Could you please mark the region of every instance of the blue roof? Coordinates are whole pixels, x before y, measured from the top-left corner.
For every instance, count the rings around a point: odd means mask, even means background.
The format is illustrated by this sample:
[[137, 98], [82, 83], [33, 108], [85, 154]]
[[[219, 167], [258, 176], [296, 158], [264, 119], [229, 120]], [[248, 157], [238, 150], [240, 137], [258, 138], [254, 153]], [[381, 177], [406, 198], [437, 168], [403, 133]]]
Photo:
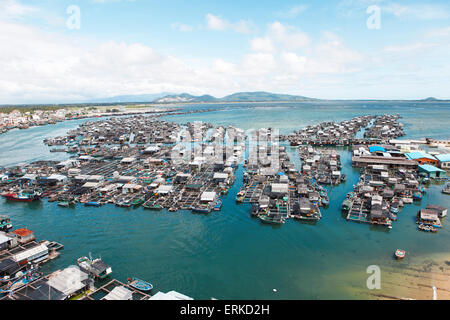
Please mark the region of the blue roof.
[[427, 154], [428, 153], [418, 152], [412, 152], [410, 153], [406, 153], [405, 156], [411, 160], [417, 160], [415, 159], [425, 158], [435, 160], [437, 159], [431, 155]]
[[423, 165], [419, 165], [419, 168], [427, 172], [444, 172], [444, 170], [442, 170], [434, 166], [427, 164]]
[[380, 146], [370, 146], [369, 149], [370, 152], [375, 152], [379, 151], [384, 152], [386, 151], [386, 149]]
[[434, 156], [441, 162], [450, 162], [450, 154], [441, 154], [439, 155]]

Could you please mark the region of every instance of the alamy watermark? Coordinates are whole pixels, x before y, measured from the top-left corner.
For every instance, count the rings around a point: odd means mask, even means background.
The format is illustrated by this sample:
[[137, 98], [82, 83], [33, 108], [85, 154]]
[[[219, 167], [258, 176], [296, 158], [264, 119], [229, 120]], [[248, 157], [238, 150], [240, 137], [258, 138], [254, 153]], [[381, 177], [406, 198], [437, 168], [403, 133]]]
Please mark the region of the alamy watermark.
[[71, 5], [67, 8], [66, 12], [69, 16], [66, 22], [66, 25], [69, 30], [79, 30], [81, 27], [81, 10], [79, 6], [75, 5]]
[[367, 8], [366, 13], [370, 15], [366, 22], [366, 25], [369, 30], [377, 30], [381, 29], [381, 8], [376, 5], [372, 5]]
[[379, 266], [375, 265], [369, 265], [366, 271], [367, 274], [372, 274], [367, 278], [366, 285], [369, 290], [380, 290], [381, 288], [381, 270]]

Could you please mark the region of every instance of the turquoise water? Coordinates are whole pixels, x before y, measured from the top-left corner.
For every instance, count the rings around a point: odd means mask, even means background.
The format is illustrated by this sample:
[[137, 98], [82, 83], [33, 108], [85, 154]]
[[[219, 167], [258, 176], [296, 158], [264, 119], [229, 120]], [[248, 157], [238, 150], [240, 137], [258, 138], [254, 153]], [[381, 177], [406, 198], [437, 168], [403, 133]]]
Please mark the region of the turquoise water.
[[[198, 299], [288, 299], [352, 299], [365, 298], [366, 268], [370, 265], [390, 266], [397, 265], [391, 256], [396, 248], [406, 249], [411, 260], [436, 253], [450, 252], [450, 231], [445, 220], [443, 229], [436, 234], [423, 233], [416, 230], [415, 215], [418, 209], [432, 203], [450, 207], [450, 197], [440, 193], [442, 186], [431, 186], [420, 205], [410, 205], [404, 208], [392, 230], [348, 222], [341, 215], [340, 206], [346, 194], [359, 179], [358, 172], [351, 167], [351, 154], [344, 149], [340, 150], [347, 181], [330, 191], [330, 207], [323, 211], [323, 219], [314, 225], [290, 221], [281, 227], [264, 225], [249, 216], [249, 205], [236, 205], [234, 198], [240, 187], [243, 169], [239, 167], [235, 184], [225, 198], [222, 211], [205, 216], [184, 212], [170, 213], [113, 207], [89, 208], [78, 205], [75, 209], [66, 209], [45, 201], [31, 204], [7, 203], [0, 199], [0, 214], [9, 214], [15, 227], [26, 227], [35, 231], [38, 238], [58, 241], [65, 245], [61, 257], [44, 266], [44, 271], [51, 271], [74, 264], [77, 258], [90, 252], [101, 257], [112, 266], [115, 278], [125, 281], [127, 277], [136, 276], [152, 282], [156, 291], [176, 290]], [[325, 120], [342, 120], [365, 114], [386, 113], [400, 113], [406, 126], [407, 138], [433, 137], [438, 138], [449, 138], [450, 104], [434, 108], [425, 106], [348, 103], [344, 105], [334, 103], [318, 105], [311, 104], [222, 106], [225, 110], [209, 113], [167, 117], [166, 120], [183, 122], [200, 120], [225, 125], [229, 124], [244, 129], [266, 127], [273, 127], [285, 132]], [[67, 155], [52, 153], [42, 143], [43, 138], [60, 135], [79, 124], [81, 120], [25, 130], [16, 130], [0, 136], [0, 166], [44, 158], [67, 157]], [[201, 105], [189, 108], [208, 108], [212, 106]], [[292, 147], [290, 154], [296, 154]]]

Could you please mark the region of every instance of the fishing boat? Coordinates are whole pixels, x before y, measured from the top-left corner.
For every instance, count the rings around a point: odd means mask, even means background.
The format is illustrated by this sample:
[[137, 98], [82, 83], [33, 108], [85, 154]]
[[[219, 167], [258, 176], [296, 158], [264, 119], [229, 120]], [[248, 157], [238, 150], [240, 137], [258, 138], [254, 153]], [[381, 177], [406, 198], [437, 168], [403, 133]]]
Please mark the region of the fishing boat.
[[346, 201], [345, 199], [342, 205], [342, 211], [349, 211], [352, 205], [352, 201], [350, 199], [346, 199]]
[[144, 204], [143, 207], [146, 209], [157, 211], [161, 211], [163, 208], [163, 207], [155, 202], [152, 203], [147, 205]]
[[112, 273], [112, 270], [110, 266], [103, 262], [101, 258], [93, 259], [90, 257], [82, 257], [78, 259], [77, 258], [77, 263], [81, 270], [97, 278], [102, 279], [106, 278], [108, 276]]
[[413, 200], [416, 201], [420, 201], [422, 198], [422, 193], [419, 191], [415, 192], [413, 194]]
[[36, 201], [40, 199], [40, 197], [37, 193], [33, 192], [19, 191], [21, 192], [14, 193], [16, 192], [3, 193], [2, 196], [8, 200], [10, 201], [21, 202], [31, 202]]
[[72, 201], [59, 201], [58, 204], [58, 206], [66, 208], [68, 208], [74, 205], [75, 203]]
[[5, 215], [0, 215], [0, 231], [7, 231], [11, 229], [12, 227], [11, 220], [10, 222], [10, 217]]
[[89, 201], [91, 202], [86, 202], [84, 205], [84, 206], [89, 207], [99, 207], [102, 205], [98, 202], [94, 201]]
[[427, 232], [431, 232], [435, 233], [437, 232], [437, 228], [434, 227], [430, 225], [419, 224], [418, 229], [421, 231]]
[[405, 250], [397, 249], [395, 252], [395, 257], [400, 260], [401, 259], [402, 259], [406, 256], [406, 252]]
[[443, 188], [442, 193], [446, 194], [450, 194], [450, 184], [447, 184], [445, 188]]
[[191, 206], [191, 211], [195, 213], [198, 213], [207, 214], [211, 212], [211, 208], [208, 206], [193, 206], [192, 208]]
[[220, 210], [222, 206], [222, 201], [219, 199], [218, 199], [215, 204], [213, 208], [214, 211], [220, 211]]
[[321, 202], [323, 206], [328, 206], [329, 204], [329, 198], [326, 196], [321, 198]]
[[253, 206], [252, 204], [251, 211], [251, 216], [257, 216], [259, 212], [259, 206], [254, 204]]
[[153, 289], [153, 285], [143, 280], [133, 277], [134, 278], [128, 278], [127, 284], [132, 287], [140, 291], [144, 292], [148, 292], [152, 290]]
[[265, 213], [258, 216], [260, 220], [264, 223], [271, 224], [275, 224], [280, 225], [285, 223], [285, 220], [281, 215], [277, 214]]
[[390, 211], [391, 213], [396, 214], [399, 212], [399, 204], [398, 202], [394, 202], [391, 204]]
[[245, 195], [245, 192], [243, 191], [239, 191], [236, 196], [236, 202], [238, 203], [242, 203], [244, 199]]
[[136, 208], [142, 205], [145, 201], [144, 199], [140, 198], [138, 198], [131, 202], [132, 205]]

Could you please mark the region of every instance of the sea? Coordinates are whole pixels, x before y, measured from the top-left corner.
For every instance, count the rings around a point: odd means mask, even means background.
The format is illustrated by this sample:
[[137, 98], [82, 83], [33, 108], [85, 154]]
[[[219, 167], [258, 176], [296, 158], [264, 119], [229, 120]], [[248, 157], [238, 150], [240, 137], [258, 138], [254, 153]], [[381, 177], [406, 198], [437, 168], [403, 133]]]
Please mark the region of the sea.
[[[351, 153], [342, 147], [339, 151], [347, 181], [341, 185], [329, 188], [330, 207], [322, 210], [323, 219], [313, 224], [289, 220], [282, 226], [265, 225], [250, 216], [250, 205], [236, 204], [235, 197], [242, 185], [243, 169], [240, 165], [236, 172], [236, 182], [224, 198], [222, 210], [208, 215], [193, 214], [189, 211], [168, 212], [164, 210], [159, 212], [122, 208], [111, 205], [95, 208], [78, 205], [74, 208], [63, 208], [45, 200], [28, 204], [7, 202], [0, 198], [0, 213], [9, 215], [15, 228], [24, 227], [34, 231], [37, 238], [60, 242], [65, 246], [60, 257], [44, 265], [42, 271], [47, 273], [76, 264], [77, 258], [90, 254], [95, 257], [99, 256], [112, 267], [114, 278], [124, 282], [131, 276], [150, 281], [154, 286], [153, 293], [174, 290], [196, 299], [286, 299], [290, 300], [317, 299], [369, 299], [372, 292], [367, 286], [371, 266], [378, 266], [381, 271], [381, 285], [383, 285], [383, 272], [394, 269], [410, 268], [428, 257], [450, 253], [450, 225], [443, 219], [443, 229], [436, 234], [418, 232], [415, 220], [416, 212], [430, 203], [450, 208], [450, 196], [441, 193], [444, 184], [431, 184], [421, 202], [404, 206], [392, 230], [347, 221], [339, 209], [346, 195], [359, 180], [359, 171], [351, 167]], [[340, 121], [363, 115], [400, 114], [407, 135], [402, 139], [416, 139], [423, 138], [450, 139], [450, 103], [435, 102], [355, 101], [319, 101], [296, 103], [253, 103], [185, 105], [180, 108], [187, 111], [213, 109], [209, 112], [167, 116], [162, 119], [179, 123], [200, 121], [243, 129], [276, 128], [283, 134], [325, 121]], [[0, 136], [0, 166], [18, 165], [39, 160], [66, 160], [70, 156], [63, 153], [50, 153], [49, 148], [43, 144], [43, 139], [63, 135], [87, 119], [64, 122], [22, 130], [13, 130]], [[392, 256], [397, 247], [407, 251], [407, 258], [399, 263]], [[300, 164], [294, 147], [288, 147], [288, 152], [295, 165]]]

